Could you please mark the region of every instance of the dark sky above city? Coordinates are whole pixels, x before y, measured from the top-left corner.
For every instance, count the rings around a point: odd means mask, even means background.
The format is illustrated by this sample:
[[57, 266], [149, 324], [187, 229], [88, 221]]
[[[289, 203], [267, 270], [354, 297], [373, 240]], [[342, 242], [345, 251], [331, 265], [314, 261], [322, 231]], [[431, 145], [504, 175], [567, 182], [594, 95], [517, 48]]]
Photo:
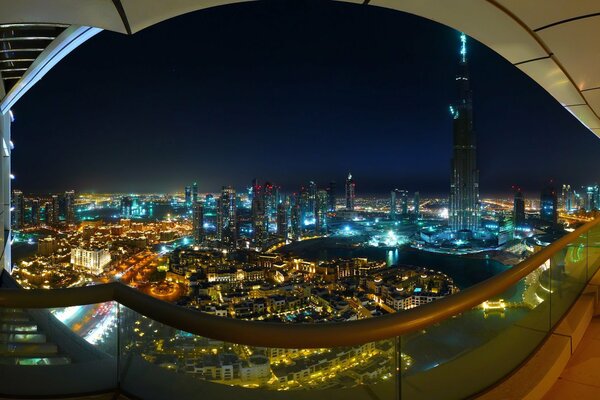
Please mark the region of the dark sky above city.
[[[449, 191], [452, 121], [447, 107], [455, 98], [454, 77], [457, 71], [459, 41], [457, 31], [421, 18], [381, 8], [323, 1], [263, 1], [213, 8], [171, 19], [130, 36], [108, 32], [100, 33], [65, 58], [15, 106], [13, 168], [17, 177], [14, 186], [30, 193], [70, 190], [105, 192], [173, 192], [196, 180], [201, 192], [217, 190], [227, 183], [239, 189], [248, 186], [253, 177], [278, 183], [287, 191], [295, 191], [301, 183], [312, 180], [323, 186], [335, 179], [340, 189], [349, 170], [357, 181], [357, 193], [384, 193], [395, 187], [430, 194], [443, 194]], [[527, 192], [536, 194], [550, 177], [558, 183], [585, 184], [598, 180], [597, 158], [600, 142], [539, 86], [487, 47], [469, 40], [469, 58], [474, 96], [474, 123], [478, 138], [481, 193], [486, 194], [508, 193], [512, 184], [518, 184]]]

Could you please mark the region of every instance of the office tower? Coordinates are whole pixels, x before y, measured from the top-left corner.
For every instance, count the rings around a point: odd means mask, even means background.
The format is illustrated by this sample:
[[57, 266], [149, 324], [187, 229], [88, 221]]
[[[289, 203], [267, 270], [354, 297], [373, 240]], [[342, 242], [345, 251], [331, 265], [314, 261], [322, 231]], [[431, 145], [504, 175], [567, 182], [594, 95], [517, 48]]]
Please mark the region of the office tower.
[[75, 193], [72, 189], [71, 191], [66, 191], [64, 196], [65, 200], [65, 217], [67, 224], [75, 224]]
[[275, 227], [277, 209], [278, 197], [278, 187], [270, 182], [266, 182], [264, 186], [263, 192], [264, 212], [265, 235], [268, 236], [270, 231], [274, 231]]
[[346, 210], [349, 211], [354, 211], [355, 205], [355, 182], [352, 177], [351, 173], [349, 173], [345, 183], [345, 188]]
[[185, 186], [184, 192], [185, 198], [185, 203], [186, 207], [190, 207], [192, 204], [192, 196], [191, 187], [189, 186]]
[[132, 198], [128, 196], [125, 196], [121, 198], [121, 216], [127, 218], [131, 217], [132, 213], [133, 202]]
[[196, 204], [198, 201], [198, 185], [195, 181], [192, 186], [191, 193], [191, 198], [192, 204]]
[[558, 214], [557, 193], [554, 186], [551, 180], [548, 185], [542, 190], [540, 200], [540, 219], [547, 222], [557, 224]]
[[301, 237], [301, 209], [298, 197], [296, 197], [294, 203], [291, 207], [290, 226], [290, 233], [292, 239], [297, 240]]
[[327, 219], [327, 215], [329, 203], [329, 198], [327, 190], [318, 190], [316, 195], [315, 218], [315, 233], [319, 234], [323, 234], [327, 232], [327, 228], [328, 224]]
[[316, 218], [317, 200], [317, 186], [315, 182], [314, 181], [310, 181], [308, 185], [308, 213], [312, 218]]
[[262, 186], [257, 179], [254, 179], [252, 189], [252, 201], [251, 206], [252, 220], [253, 236], [254, 242], [257, 247], [261, 247], [267, 240], [268, 236], [267, 230], [268, 226], [265, 201], [265, 187]]
[[396, 220], [397, 208], [397, 193], [398, 189], [395, 189], [390, 192], [390, 207], [389, 216], [390, 220]]
[[223, 186], [221, 194], [217, 202], [217, 239], [224, 243], [232, 247], [236, 247], [237, 237], [237, 214], [236, 191], [230, 186]]
[[502, 245], [512, 240], [514, 236], [515, 225], [512, 218], [507, 217], [501, 214], [498, 218], [498, 232], [497, 230], [498, 245]]
[[400, 210], [403, 217], [409, 216], [408, 215], [408, 203], [409, 203], [408, 199], [409, 195], [408, 191], [404, 190], [400, 190], [398, 193], [398, 197], [400, 201]]
[[513, 214], [514, 228], [522, 228], [525, 223], [525, 202], [523, 194], [519, 187], [513, 187], [514, 193], [514, 201]]
[[328, 212], [335, 212], [336, 210], [336, 183], [335, 181], [331, 181], [327, 189], [329, 198]]
[[560, 206], [561, 209], [566, 212], [570, 212], [573, 208], [574, 203], [573, 192], [570, 185], [566, 184], [563, 184], [562, 186]]
[[469, 84], [469, 74], [467, 60], [466, 36], [461, 33], [460, 68], [459, 73], [455, 79], [458, 86], [458, 98], [456, 104], [450, 106], [450, 111], [453, 118], [453, 152], [452, 159], [449, 222], [450, 229], [455, 232], [462, 230], [475, 231], [479, 226], [480, 220], [479, 197], [479, 172], [477, 168], [477, 162], [476, 139], [472, 119], [473, 115], [472, 94]]
[[60, 196], [56, 195], [52, 195], [52, 212], [51, 221], [48, 223], [53, 226], [58, 226], [60, 222]]
[[45, 202], [44, 203], [44, 217], [45, 225], [52, 225], [53, 207], [52, 201], [47, 201]]
[[12, 214], [12, 225], [13, 229], [21, 229], [24, 225], [24, 209], [25, 211], [24, 202], [24, 197], [22, 191], [18, 190], [13, 190], [12, 195], [12, 205], [13, 209]]
[[283, 199], [277, 206], [277, 235], [283, 238], [287, 239], [288, 233], [288, 203], [287, 199]]
[[584, 204], [584, 208], [588, 211], [592, 211], [598, 209], [599, 207], [600, 187], [597, 185], [590, 186], [584, 187], [585, 195]]
[[204, 239], [204, 209], [201, 203], [197, 202], [193, 204], [193, 235], [195, 244], [200, 244]]
[[33, 199], [31, 205], [31, 225], [34, 226], [38, 226], [40, 223], [40, 203], [38, 199]]
[[413, 201], [413, 212], [415, 216], [417, 219], [420, 218], [420, 194], [417, 190], [414, 194]]

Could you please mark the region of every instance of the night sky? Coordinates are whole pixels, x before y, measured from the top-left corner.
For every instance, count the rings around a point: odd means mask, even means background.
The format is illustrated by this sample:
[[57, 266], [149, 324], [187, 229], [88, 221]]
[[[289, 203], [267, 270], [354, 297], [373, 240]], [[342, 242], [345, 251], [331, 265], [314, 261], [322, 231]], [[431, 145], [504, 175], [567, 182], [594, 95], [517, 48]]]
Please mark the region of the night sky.
[[[278, 183], [289, 192], [310, 179], [323, 186], [335, 179], [340, 189], [349, 170], [355, 176], [358, 194], [387, 192], [395, 187], [430, 194], [449, 192], [452, 120], [447, 107], [455, 98], [454, 77], [457, 71], [459, 40], [456, 31], [421, 18], [380, 8], [322, 1], [269, 1], [212, 8], [166, 21], [130, 36], [108, 32], [100, 33], [65, 58], [14, 107], [13, 152], [14, 187], [33, 193], [69, 190], [105, 192], [173, 192], [196, 180], [201, 192], [217, 190], [227, 183], [239, 189], [248, 186], [253, 177]], [[481, 194], [509, 193], [511, 184], [520, 184], [526, 192], [536, 193], [550, 177], [558, 183], [585, 184], [598, 180], [597, 158], [600, 142], [540, 87], [492, 51], [470, 39], [469, 54], [474, 102], [474, 123], [478, 138]]]

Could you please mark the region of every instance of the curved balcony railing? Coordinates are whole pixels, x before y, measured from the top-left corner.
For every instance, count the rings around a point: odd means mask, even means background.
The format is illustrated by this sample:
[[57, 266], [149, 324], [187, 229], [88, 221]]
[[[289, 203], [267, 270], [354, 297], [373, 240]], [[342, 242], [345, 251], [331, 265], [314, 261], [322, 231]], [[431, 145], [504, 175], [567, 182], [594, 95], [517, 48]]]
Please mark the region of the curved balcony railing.
[[[209, 398], [227, 398], [238, 395], [244, 398], [286, 398], [419, 399], [423, 398], [458, 399], [474, 396], [496, 383], [524, 362], [541, 344], [579, 296], [600, 265], [600, 218], [566, 235], [512, 268], [456, 294], [406, 311], [351, 322], [308, 324], [283, 324], [237, 320], [209, 315], [160, 301], [119, 283], [68, 289], [44, 290], [0, 289], [0, 310], [4, 316], [14, 313], [36, 325], [56, 347], [60, 362], [53, 363], [51, 357], [39, 357], [41, 366], [23, 365], [21, 355], [10, 366], [0, 358], [0, 379], [9, 383], [0, 386], [0, 393], [7, 395], [58, 395], [91, 393], [118, 389], [141, 398], [195, 398], [199, 390]], [[80, 335], [93, 345], [93, 352], [81, 343]], [[33, 378], [45, 384], [27, 385]], [[98, 331], [97, 320], [105, 321]], [[4, 354], [11, 355], [10, 343]]]

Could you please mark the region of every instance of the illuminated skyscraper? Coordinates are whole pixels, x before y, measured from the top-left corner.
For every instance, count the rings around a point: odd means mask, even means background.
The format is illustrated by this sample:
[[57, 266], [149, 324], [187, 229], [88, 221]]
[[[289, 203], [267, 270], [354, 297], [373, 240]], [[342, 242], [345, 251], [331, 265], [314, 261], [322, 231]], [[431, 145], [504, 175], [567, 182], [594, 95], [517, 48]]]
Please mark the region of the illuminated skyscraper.
[[60, 223], [60, 197], [57, 195], [52, 195], [52, 215], [49, 224], [53, 226], [58, 226]]
[[204, 239], [204, 209], [201, 203], [195, 202], [193, 205], [193, 235], [195, 244], [200, 244]]
[[556, 224], [558, 219], [558, 211], [557, 192], [551, 180], [548, 185], [542, 190], [540, 200], [540, 219], [549, 223]]
[[328, 192], [325, 190], [318, 190], [316, 197], [315, 225], [315, 233], [320, 234], [326, 233], [328, 224], [327, 217], [328, 203]]
[[513, 187], [514, 191], [514, 198], [513, 219], [515, 228], [522, 228], [525, 223], [525, 202], [523, 194], [519, 187]]
[[310, 181], [308, 185], [308, 210], [309, 216], [310, 214], [312, 218], [316, 218], [317, 200], [317, 186], [315, 182], [314, 181]]
[[453, 119], [453, 146], [449, 216], [449, 225], [452, 231], [468, 230], [473, 231], [479, 227], [480, 219], [479, 188], [479, 173], [477, 166], [476, 136], [473, 127], [473, 118], [472, 93], [470, 89], [467, 59], [466, 35], [461, 34], [460, 69], [456, 79], [458, 87], [458, 101], [449, 108]]
[[288, 203], [287, 199], [283, 199], [277, 206], [277, 235], [283, 238], [287, 238], [288, 234]]
[[265, 188], [259, 183], [257, 179], [254, 179], [252, 189], [252, 201], [251, 205], [253, 236], [254, 242], [257, 247], [261, 247], [267, 240], [268, 232], [267, 233], [268, 226], [265, 201]]
[[566, 212], [570, 212], [574, 207], [574, 193], [570, 185], [566, 184], [563, 184], [562, 188], [561, 197], [561, 209], [562, 209]]
[[236, 192], [231, 186], [223, 186], [222, 191], [217, 204], [217, 239], [226, 244], [232, 247], [236, 247], [237, 237], [237, 215]]
[[398, 189], [395, 189], [390, 192], [390, 207], [389, 216], [390, 220], [396, 220], [397, 206], [397, 193]]
[[131, 217], [132, 213], [133, 203], [133, 199], [129, 196], [123, 196], [121, 200], [121, 216], [127, 218]]
[[408, 215], [408, 205], [409, 201], [408, 199], [409, 195], [408, 191], [404, 190], [399, 190], [398, 193], [398, 197], [400, 201], [400, 210], [403, 217], [409, 216]]
[[349, 173], [345, 183], [345, 190], [346, 206], [346, 210], [350, 211], [354, 211], [355, 205], [355, 182], [352, 177], [351, 173]]
[[299, 200], [298, 196], [296, 196], [293, 203], [291, 207], [290, 224], [290, 234], [293, 240], [298, 240], [301, 236], [301, 209]]
[[75, 193], [72, 189], [71, 191], [66, 191], [65, 194], [65, 217], [67, 224], [75, 224]]
[[598, 185], [593, 185], [584, 187], [585, 192], [584, 203], [584, 208], [588, 211], [592, 211], [599, 208], [600, 189]]
[[329, 200], [328, 211], [331, 212], [335, 212], [336, 210], [336, 183], [335, 181], [331, 181], [327, 189]]
[[415, 216], [417, 219], [420, 218], [420, 194], [417, 190], [414, 194], [413, 201], [413, 212]]
[[191, 200], [193, 205], [195, 205], [198, 201], [198, 185], [195, 181], [192, 186], [191, 193]]
[[21, 229], [24, 225], [24, 211], [25, 209], [24, 204], [24, 197], [22, 191], [18, 190], [13, 190], [12, 195], [12, 208], [13, 206], [12, 214], [12, 225], [13, 229]]
[[31, 203], [31, 225], [34, 226], [38, 226], [40, 223], [40, 203], [38, 199], [33, 199]]
[[192, 204], [191, 186], [185, 186], [184, 192], [185, 198], [185, 203], [186, 207], [190, 207]]

